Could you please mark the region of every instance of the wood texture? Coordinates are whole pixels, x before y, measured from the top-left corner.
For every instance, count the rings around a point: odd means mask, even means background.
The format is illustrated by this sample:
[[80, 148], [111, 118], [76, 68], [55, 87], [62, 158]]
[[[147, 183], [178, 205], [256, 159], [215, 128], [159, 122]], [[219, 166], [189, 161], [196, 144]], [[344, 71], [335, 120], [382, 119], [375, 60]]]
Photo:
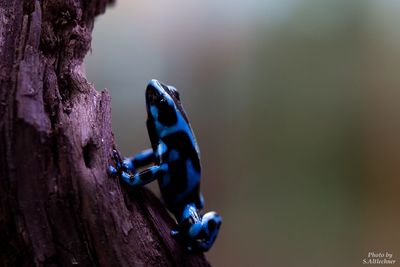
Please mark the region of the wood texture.
[[111, 162], [111, 153], [114, 143], [111, 127], [110, 96], [108, 92], [97, 92], [86, 79], [82, 69], [82, 62], [90, 47], [92, 30], [95, 16], [104, 12], [110, 0], [30, 0], [20, 1], [0, 0], [0, 266], [210, 266], [202, 254], [189, 254], [183, 251], [182, 246], [171, 239], [169, 232], [174, 222], [156, 197], [145, 189], [130, 189], [107, 175], [106, 168]]

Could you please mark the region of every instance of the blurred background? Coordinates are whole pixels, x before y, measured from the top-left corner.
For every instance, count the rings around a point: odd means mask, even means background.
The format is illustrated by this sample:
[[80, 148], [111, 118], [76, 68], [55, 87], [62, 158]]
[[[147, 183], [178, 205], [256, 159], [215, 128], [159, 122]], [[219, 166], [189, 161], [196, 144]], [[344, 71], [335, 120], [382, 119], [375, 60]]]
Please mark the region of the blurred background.
[[203, 169], [202, 188], [206, 202], [205, 211], [215, 210], [222, 214], [224, 220], [219, 237], [207, 257], [214, 266], [361, 266], [368, 252], [389, 252], [400, 265], [400, 76], [400, 1], [321, 1], [299, 0], [195, 1], [163, 0], [141, 1], [117, 0], [116, 4], [97, 20], [94, 30], [91, 54], [87, 56], [85, 64], [88, 78], [99, 90], [108, 89], [112, 97], [113, 128], [118, 146], [125, 155], [132, 155], [150, 146], [145, 125], [146, 116], [144, 93], [147, 82], [153, 77], [177, 87], [200, 145]]

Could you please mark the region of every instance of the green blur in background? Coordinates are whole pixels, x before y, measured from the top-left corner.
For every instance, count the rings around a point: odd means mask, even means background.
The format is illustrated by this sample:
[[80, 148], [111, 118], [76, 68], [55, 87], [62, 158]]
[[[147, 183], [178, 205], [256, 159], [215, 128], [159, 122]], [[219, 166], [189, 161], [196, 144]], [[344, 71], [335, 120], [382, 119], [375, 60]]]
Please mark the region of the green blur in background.
[[132, 155], [150, 146], [145, 125], [146, 116], [144, 93], [147, 82], [153, 77], [178, 88], [200, 146], [203, 167], [202, 188], [206, 202], [205, 211], [217, 210], [224, 219], [219, 237], [207, 257], [214, 266], [360, 266], [369, 252], [389, 252], [400, 265], [400, 159], [400, 1], [314, 1], [304, 0], [190, 1], [168, 0], [138, 1], [118, 0], [116, 4], [97, 20], [93, 33], [92, 52], [85, 61], [88, 79], [100, 90], [107, 87], [112, 97], [112, 123], [118, 146], [124, 155]]

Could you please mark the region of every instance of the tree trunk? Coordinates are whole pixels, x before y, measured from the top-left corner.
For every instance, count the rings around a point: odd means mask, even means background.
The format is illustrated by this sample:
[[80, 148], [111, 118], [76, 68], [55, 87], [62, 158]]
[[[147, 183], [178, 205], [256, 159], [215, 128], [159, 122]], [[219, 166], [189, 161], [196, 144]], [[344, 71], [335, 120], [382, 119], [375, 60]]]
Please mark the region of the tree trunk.
[[146, 189], [131, 189], [107, 175], [106, 169], [111, 162], [111, 154], [114, 143], [111, 127], [110, 97], [107, 91], [98, 93], [86, 79], [82, 69], [83, 59], [90, 47], [92, 29], [95, 16], [104, 12], [109, 0], [0, 0], [0, 266], [205, 266], [209, 265], [202, 254], [189, 254], [183, 251], [183, 247], [171, 238], [169, 232], [174, 222], [158, 199]]

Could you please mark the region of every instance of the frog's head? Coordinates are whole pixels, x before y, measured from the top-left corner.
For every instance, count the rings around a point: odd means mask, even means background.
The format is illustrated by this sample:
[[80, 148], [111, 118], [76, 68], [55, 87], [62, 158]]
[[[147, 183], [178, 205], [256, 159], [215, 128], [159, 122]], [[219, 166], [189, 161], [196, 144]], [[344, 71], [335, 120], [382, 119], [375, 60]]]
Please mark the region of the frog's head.
[[188, 123], [186, 115], [183, 109], [180, 101], [180, 97], [178, 91], [174, 87], [165, 85], [154, 79], [148, 83], [146, 91], [146, 102], [148, 117], [148, 123], [154, 124], [158, 126], [156, 127], [154, 126], [158, 136], [159, 136], [161, 131], [167, 127], [174, 126], [177, 122], [180, 116]]

